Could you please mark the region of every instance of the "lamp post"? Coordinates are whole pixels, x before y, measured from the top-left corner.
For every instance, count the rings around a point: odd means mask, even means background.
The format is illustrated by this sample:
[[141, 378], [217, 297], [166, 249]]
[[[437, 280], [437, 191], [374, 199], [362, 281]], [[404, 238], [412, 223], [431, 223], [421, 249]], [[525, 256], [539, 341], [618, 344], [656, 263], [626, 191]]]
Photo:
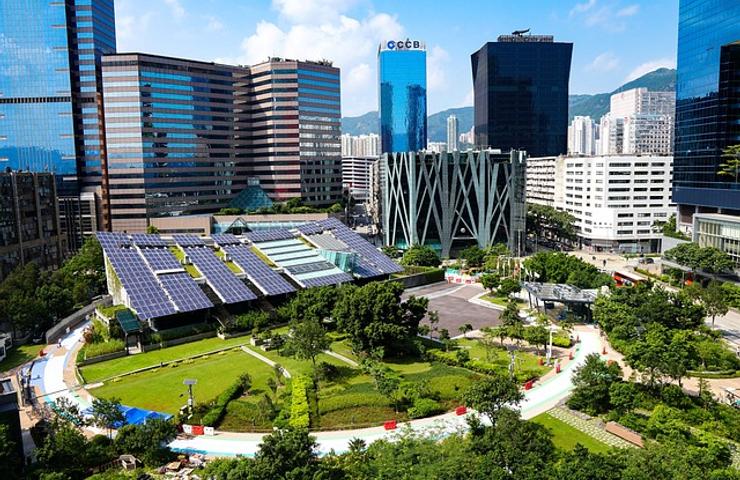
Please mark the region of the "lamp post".
[[550, 365], [552, 357], [553, 338], [553, 334], [555, 330], [556, 327], [554, 325], [550, 325], [549, 328], [549, 341], [546, 354], [546, 362], [549, 366]]
[[185, 379], [182, 383], [188, 387], [188, 406], [189, 412], [192, 416], [194, 405], [193, 386], [197, 384], [197, 379]]

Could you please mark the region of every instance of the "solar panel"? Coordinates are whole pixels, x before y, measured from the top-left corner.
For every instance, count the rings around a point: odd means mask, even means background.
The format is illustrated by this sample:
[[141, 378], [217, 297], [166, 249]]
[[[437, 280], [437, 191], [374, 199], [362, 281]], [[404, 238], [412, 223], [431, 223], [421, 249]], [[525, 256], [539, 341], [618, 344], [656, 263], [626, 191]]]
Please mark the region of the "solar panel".
[[263, 242], [281, 240], [291, 239], [295, 237], [295, 235], [287, 229], [270, 229], [272, 230], [258, 231], [250, 232], [246, 233], [246, 237], [253, 242]]
[[111, 247], [127, 246], [131, 245], [130, 240], [127, 235], [122, 233], [116, 232], [96, 232], [96, 236], [101, 244], [102, 248]]
[[301, 274], [310, 273], [318, 271], [329, 270], [335, 268], [334, 264], [328, 262], [322, 261], [323, 262], [308, 263], [290, 266], [285, 267], [290, 273], [295, 274]]
[[300, 225], [296, 228], [305, 235], [313, 235], [321, 232], [325, 229], [322, 226], [315, 222], [310, 222]]
[[145, 320], [170, 315], [176, 313], [174, 305], [169, 301], [165, 292], [153, 273], [136, 250], [128, 247], [121, 248], [113, 247], [107, 250], [108, 257], [122, 285], [129, 297], [132, 308], [140, 318]]
[[250, 281], [255, 285], [266, 295], [276, 295], [294, 292], [295, 288], [280, 275], [269, 267], [245, 245], [231, 245], [223, 247], [224, 250], [231, 258], [247, 275]]
[[186, 254], [197, 268], [205, 277], [208, 284], [224, 303], [228, 304], [257, 299], [256, 295], [239, 279], [233, 273], [222, 260], [217, 257], [211, 248], [202, 246], [193, 246], [185, 249]]
[[196, 236], [192, 235], [184, 234], [174, 234], [173, 237], [174, 241], [179, 245], [183, 247], [194, 246], [204, 246], [205, 242], [200, 238]]
[[156, 272], [166, 270], [182, 270], [183, 267], [174, 255], [167, 248], [140, 248], [140, 252], [151, 269]]
[[133, 243], [140, 247], [150, 246], [153, 247], [166, 247], [167, 245], [165, 241], [158, 235], [154, 234], [132, 234]]
[[[344, 243], [351, 249], [363, 257], [364, 262], [361, 269], [363, 272], [368, 273], [373, 270], [379, 271], [378, 275], [401, 272], [403, 269], [389, 258], [377, 250], [375, 247], [345, 225], [332, 217], [321, 221], [317, 222], [333, 232], [334, 236]], [[357, 271], [358, 275], [362, 275], [362, 271]]]
[[350, 282], [354, 280], [352, 276], [346, 273], [337, 274], [300, 280], [298, 281], [306, 287], [313, 287], [329, 285], [333, 285], [346, 282]]
[[158, 278], [164, 288], [167, 292], [170, 298], [180, 312], [188, 312], [213, 307], [213, 303], [209, 299], [187, 272], [177, 272], [159, 275]]
[[211, 237], [216, 244], [220, 246], [241, 244], [241, 241], [235, 235], [231, 234], [213, 234]]

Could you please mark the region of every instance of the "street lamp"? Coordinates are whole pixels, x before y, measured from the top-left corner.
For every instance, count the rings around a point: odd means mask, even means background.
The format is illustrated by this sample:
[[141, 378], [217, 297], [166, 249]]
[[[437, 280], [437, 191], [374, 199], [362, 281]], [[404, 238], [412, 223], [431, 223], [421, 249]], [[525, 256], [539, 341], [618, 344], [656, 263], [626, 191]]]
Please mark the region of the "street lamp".
[[197, 384], [197, 379], [185, 379], [182, 383], [188, 387], [188, 396], [189, 394], [188, 402], [188, 406], [190, 414], [192, 414], [194, 406], [193, 386]]
[[553, 339], [553, 334], [556, 329], [555, 325], [550, 325], [549, 328], [549, 341], [547, 350], [546, 355], [546, 362], [549, 366], [550, 365], [552, 357]]

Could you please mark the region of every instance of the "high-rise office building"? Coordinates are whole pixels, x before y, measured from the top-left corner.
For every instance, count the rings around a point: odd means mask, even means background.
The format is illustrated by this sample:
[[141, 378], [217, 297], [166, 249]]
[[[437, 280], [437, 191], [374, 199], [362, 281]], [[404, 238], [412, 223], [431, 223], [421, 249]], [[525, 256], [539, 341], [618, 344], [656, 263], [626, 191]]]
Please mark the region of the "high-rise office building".
[[344, 188], [347, 189], [351, 197], [355, 200], [363, 203], [369, 201], [371, 192], [371, 172], [374, 163], [378, 161], [378, 156], [350, 156], [342, 158], [342, 175]]
[[730, 145], [740, 144], [740, 81], [737, 73], [740, 69], [740, 2], [733, 0], [680, 0], [679, 9], [676, 108], [675, 128], [673, 200], [679, 207], [678, 221], [685, 229], [690, 227], [694, 213], [718, 212], [737, 219], [736, 224], [740, 224], [740, 184], [737, 175], [722, 174], [722, 150]]
[[385, 153], [419, 151], [425, 149], [427, 145], [426, 51], [424, 43], [419, 41], [395, 41], [391, 40], [381, 44], [378, 51], [379, 91], [379, 107], [381, 142], [381, 152]]
[[100, 63], [102, 55], [115, 52], [116, 44], [113, 0], [60, 1], [32, 0], [3, 0], [0, 4], [0, 36], [3, 40], [0, 60], [0, 168], [6, 168], [55, 173], [58, 183], [58, 194], [66, 200], [61, 205], [62, 225], [68, 235], [71, 249], [79, 246], [83, 234], [98, 223], [92, 211], [92, 218], [83, 216], [89, 202], [79, 196], [83, 189], [95, 194], [103, 182], [105, 147], [103, 132]]
[[598, 130], [598, 126], [593, 121], [590, 116], [575, 116], [568, 128], [568, 153], [575, 155], [581, 154], [584, 155], [594, 155], [596, 152], [596, 138]]
[[457, 117], [454, 115], [450, 115], [447, 119], [447, 151], [453, 152], [458, 149], [458, 130], [459, 126]]
[[248, 148], [237, 156], [247, 158], [251, 173], [259, 179], [261, 185], [273, 201], [282, 201], [300, 196], [307, 205], [324, 206], [340, 201], [342, 193], [340, 83], [340, 70], [325, 61], [316, 62], [271, 58], [269, 61], [249, 67], [247, 102], [240, 115], [240, 141]]
[[471, 56], [474, 91], [474, 120], [476, 144], [480, 147], [526, 150], [529, 156], [542, 156], [564, 154], [567, 150], [568, 102], [568, 87], [573, 43], [554, 42], [553, 36], [539, 35], [524, 35], [516, 31], [514, 35], [500, 35], [497, 42], [488, 42]]

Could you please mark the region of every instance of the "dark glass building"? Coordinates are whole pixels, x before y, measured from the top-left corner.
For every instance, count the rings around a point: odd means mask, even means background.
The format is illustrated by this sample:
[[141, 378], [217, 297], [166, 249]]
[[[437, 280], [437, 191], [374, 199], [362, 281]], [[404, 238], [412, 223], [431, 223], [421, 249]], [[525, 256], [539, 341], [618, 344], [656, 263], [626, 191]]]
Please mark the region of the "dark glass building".
[[500, 36], [497, 42], [488, 42], [471, 56], [474, 91], [474, 120], [476, 145], [482, 148], [498, 148], [506, 151], [511, 148], [525, 150], [530, 157], [550, 156], [567, 153], [568, 88], [573, 43], [553, 42], [553, 36], [512, 34]]
[[[101, 90], [99, 64], [102, 54], [115, 52], [115, 29], [113, 0], [70, 0], [57, 2], [45, 0], [3, 0], [0, 4], [0, 77], [0, 167], [55, 173], [61, 182], [60, 195], [74, 194], [82, 184], [100, 185], [103, 155]], [[94, 178], [82, 180], [87, 174]]]
[[728, 145], [740, 144], [740, 3], [736, 0], [681, 0], [679, 10], [676, 109], [676, 125], [674, 158], [673, 201], [679, 205], [679, 222], [691, 225], [693, 212], [717, 212], [740, 215], [740, 184], [736, 175], [721, 175], [722, 151]]
[[427, 139], [426, 63], [426, 52], [424, 43], [419, 41], [403, 40], [395, 41], [391, 40], [381, 44], [378, 51], [379, 73], [379, 110], [382, 153], [408, 152], [426, 149]]

